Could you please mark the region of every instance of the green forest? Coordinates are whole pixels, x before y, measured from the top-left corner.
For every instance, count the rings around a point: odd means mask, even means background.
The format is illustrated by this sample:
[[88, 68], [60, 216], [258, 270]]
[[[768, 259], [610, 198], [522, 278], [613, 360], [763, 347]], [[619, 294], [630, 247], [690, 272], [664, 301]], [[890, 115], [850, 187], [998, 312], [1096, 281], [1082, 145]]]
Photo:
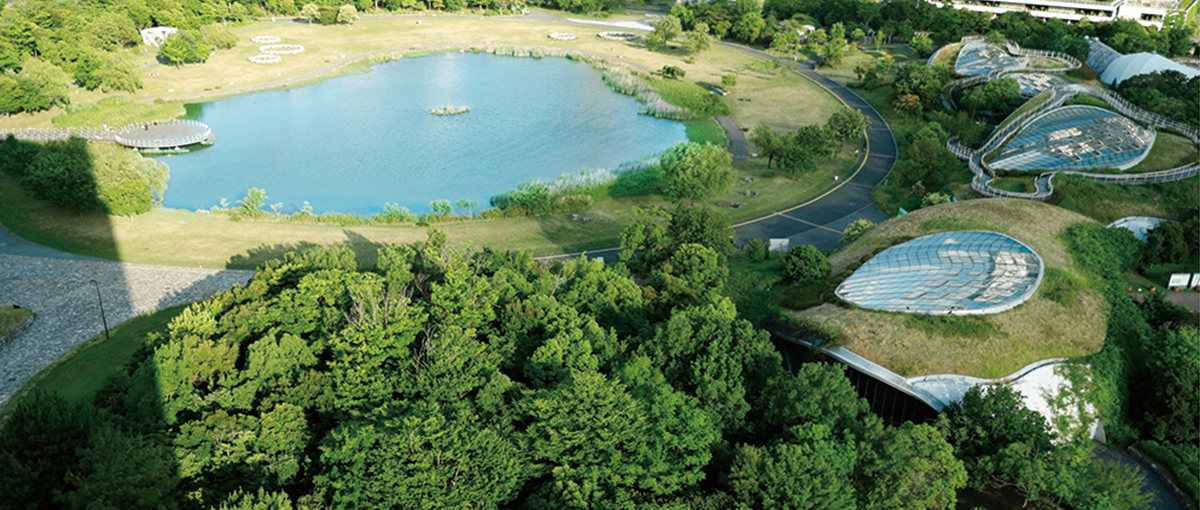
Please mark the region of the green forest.
[[[0, 506], [6, 508], [183, 509], [388, 508], [783, 508], [949, 509], [963, 487], [1014, 486], [1027, 500], [1064, 503], [1076, 509], [1128, 508], [1147, 499], [1130, 473], [1092, 457], [1089, 443], [1056, 438], [1042, 416], [1024, 409], [1012, 390], [975, 391], [933, 423], [885, 425], [858, 396], [838, 364], [807, 363], [790, 373], [767, 333], [741, 317], [726, 292], [728, 244], [721, 231], [678, 220], [666, 228], [646, 220], [628, 231], [622, 261], [607, 267], [598, 259], [542, 264], [525, 253], [451, 248], [436, 230], [424, 243], [379, 247], [377, 266], [363, 270], [347, 247], [320, 248], [267, 262], [249, 283], [190, 306], [161, 333], [151, 334], [129, 364], [106, 382], [91, 403], [77, 404], [38, 391], [21, 398], [0, 431]], [[1134, 305], [1126, 322], [1157, 341], [1196, 347], [1195, 318], [1161, 303], [1145, 315]], [[1195, 441], [1196, 429], [1185, 427], [1189, 415], [1148, 412], [1146, 420], [1169, 440]], [[1078, 245], [1113, 241], [1100, 231], [1077, 231]], [[1103, 265], [1121, 253], [1108, 250], [1080, 262]], [[1196, 365], [1180, 350], [1179, 367]]]

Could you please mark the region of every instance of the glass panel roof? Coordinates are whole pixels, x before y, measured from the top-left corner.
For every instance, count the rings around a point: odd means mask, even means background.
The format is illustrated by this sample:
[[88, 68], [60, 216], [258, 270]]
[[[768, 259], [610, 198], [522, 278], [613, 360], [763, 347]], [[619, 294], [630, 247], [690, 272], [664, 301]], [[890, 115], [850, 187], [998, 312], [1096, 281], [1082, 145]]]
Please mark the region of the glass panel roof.
[[1094, 106], [1074, 105], [1055, 109], [1035, 119], [1023, 128], [996, 157], [990, 164], [991, 168], [1017, 170], [1076, 170], [1109, 168], [1128, 169], [1140, 162], [1149, 150], [1155, 138], [1155, 133], [1118, 114]]
[[1033, 295], [1039, 285], [1043, 271], [1042, 260], [1033, 250], [1011, 237], [991, 232], [962, 231], [928, 235], [888, 248], [865, 263], [837, 288], [836, 293], [842, 299], [867, 309], [930, 314], [991, 314], [1011, 309]]
[[983, 74], [1009, 67], [1017, 67], [1022, 62], [1017, 58], [1010, 56], [1004, 49], [985, 43], [967, 43], [962, 47], [956, 60], [954, 72], [960, 75], [976, 75]]

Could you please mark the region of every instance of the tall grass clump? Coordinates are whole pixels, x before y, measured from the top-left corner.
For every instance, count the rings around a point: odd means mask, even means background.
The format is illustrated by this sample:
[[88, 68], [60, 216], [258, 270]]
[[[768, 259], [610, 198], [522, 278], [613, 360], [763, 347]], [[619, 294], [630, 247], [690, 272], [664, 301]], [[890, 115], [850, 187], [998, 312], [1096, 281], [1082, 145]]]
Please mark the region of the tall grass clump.
[[406, 207], [401, 207], [394, 203], [386, 203], [384, 206], [385, 211], [371, 217], [372, 222], [380, 224], [391, 224], [414, 223], [418, 220], [417, 216], [408, 211]]
[[[489, 48], [482, 50], [497, 56], [526, 57], [538, 59], [545, 57], [570, 57], [573, 55], [569, 51], [556, 48], [548, 48], [537, 46], [532, 47], [516, 46], [500, 46], [502, 47]], [[475, 51], [480, 51], [480, 49], [475, 49]]]
[[616, 92], [634, 97], [645, 106], [638, 112], [660, 118], [676, 120], [685, 120], [693, 118], [693, 114], [686, 108], [672, 104], [662, 97], [655, 88], [629, 70], [598, 62], [595, 67], [601, 71], [603, 80]]
[[615, 170], [599, 169], [586, 169], [576, 173], [562, 175], [550, 183], [537, 179], [527, 180], [515, 189], [494, 196], [489, 200], [492, 206], [503, 211], [504, 215], [524, 215], [583, 210], [589, 207], [595, 202], [609, 198], [653, 194], [661, 191], [662, 175], [658, 157], [651, 156], [638, 161], [623, 164]]
[[677, 80], [661, 80], [649, 84], [655, 91], [657, 96], [663, 101], [689, 112], [693, 118], [702, 118], [721, 115], [730, 115], [730, 110], [721, 97], [696, 84]]

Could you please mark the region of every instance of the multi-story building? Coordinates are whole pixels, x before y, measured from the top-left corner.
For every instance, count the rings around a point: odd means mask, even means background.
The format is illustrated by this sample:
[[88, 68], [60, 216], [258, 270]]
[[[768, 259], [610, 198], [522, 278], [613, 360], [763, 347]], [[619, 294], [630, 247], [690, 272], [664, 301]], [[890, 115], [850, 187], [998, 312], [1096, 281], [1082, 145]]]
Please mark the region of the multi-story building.
[[1036, 17], [1047, 18], [1057, 18], [1072, 22], [1086, 18], [1093, 22], [1108, 21], [1116, 19], [1132, 19], [1148, 26], [1161, 27], [1164, 19], [1167, 15], [1178, 8], [1181, 0], [953, 0], [949, 2], [931, 2], [938, 5], [947, 3], [959, 8], [996, 14], [1013, 11], [1025, 11]]

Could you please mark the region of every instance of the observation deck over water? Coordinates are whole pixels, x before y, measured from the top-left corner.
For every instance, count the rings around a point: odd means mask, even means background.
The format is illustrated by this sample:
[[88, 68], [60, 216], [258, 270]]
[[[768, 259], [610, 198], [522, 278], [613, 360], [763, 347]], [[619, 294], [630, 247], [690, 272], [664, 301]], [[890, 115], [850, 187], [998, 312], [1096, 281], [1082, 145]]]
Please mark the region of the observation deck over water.
[[175, 120], [164, 122], [153, 122], [132, 124], [118, 130], [103, 128], [89, 128], [9, 129], [0, 130], [0, 139], [12, 136], [19, 139], [40, 142], [64, 140], [74, 136], [94, 141], [104, 141], [113, 142], [129, 147], [143, 149], [162, 149], [180, 147], [202, 143], [210, 143], [213, 137], [213, 133], [208, 125], [194, 120]]

